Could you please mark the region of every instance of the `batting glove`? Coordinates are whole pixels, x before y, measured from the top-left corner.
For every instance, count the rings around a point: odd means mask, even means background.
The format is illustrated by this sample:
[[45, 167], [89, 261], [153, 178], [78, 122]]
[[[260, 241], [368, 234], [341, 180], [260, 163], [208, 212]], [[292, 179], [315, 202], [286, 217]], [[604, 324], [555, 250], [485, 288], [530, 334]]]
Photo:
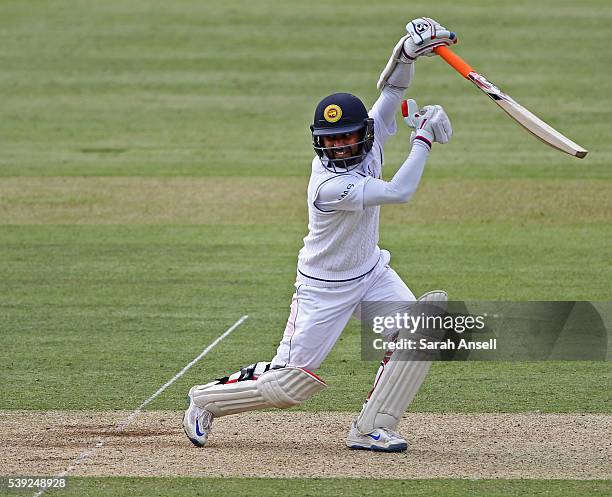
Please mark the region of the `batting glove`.
[[430, 106], [426, 106], [419, 110], [417, 102], [411, 99], [402, 102], [402, 114], [407, 125], [414, 129], [410, 138], [411, 143], [418, 140], [425, 144], [430, 150], [433, 141], [443, 144], [447, 143], [450, 139], [452, 135], [452, 128], [450, 120], [442, 107], [438, 105]]
[[457, 37], [455, 33], [448, 30], [436, 21], [430, 18], [424, 17], [412, 20], [405, 26], [409, 36], [404, 39], [402, 54], [403, 62], [410, 62], [421, 56], [431, 56], [435, 55], [434, 48], [440, 46], [448, 46], [457, 43]]

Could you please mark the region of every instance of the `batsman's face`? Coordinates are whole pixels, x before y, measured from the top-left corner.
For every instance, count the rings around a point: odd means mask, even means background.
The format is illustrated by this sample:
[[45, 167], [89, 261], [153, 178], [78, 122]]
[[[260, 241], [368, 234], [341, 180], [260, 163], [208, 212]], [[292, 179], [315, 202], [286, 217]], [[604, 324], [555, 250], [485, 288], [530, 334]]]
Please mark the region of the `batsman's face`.
[[333, 159], [339, 159], [346, 158], [357, 155], [359, 151], [359, 146], [358, 144], [361, 140], [361, 131], [357, 131], [350, 133], [345, 133], [336, 135], [322, 136], [324, 148], [334, 148], [329, 152]]

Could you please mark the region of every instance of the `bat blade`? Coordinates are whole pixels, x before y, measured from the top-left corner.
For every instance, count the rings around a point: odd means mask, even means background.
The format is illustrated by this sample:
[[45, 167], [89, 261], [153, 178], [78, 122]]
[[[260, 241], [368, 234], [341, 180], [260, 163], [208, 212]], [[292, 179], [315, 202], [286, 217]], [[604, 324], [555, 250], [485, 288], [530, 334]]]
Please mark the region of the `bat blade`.
[[576, 157], [583, 158], [587, 155], [588, 151], [559, 132], [525, 108], [477, 72], [461, 58], [447, 47], [441, 45], [433, 50], [458, 72], [485, 93], [511, 117], [519, 124], [532, 134], [549, 146]]
[[487, 95], [512, 118], [520, 125], [533, 135], [548, 145], [568, 154], [579, 158], [583, 158], [587, 155], [588, 151], [568, 138], [528, 110], [481, 75], [473, 71], [468, 74], [468, 78], [476, 86]]

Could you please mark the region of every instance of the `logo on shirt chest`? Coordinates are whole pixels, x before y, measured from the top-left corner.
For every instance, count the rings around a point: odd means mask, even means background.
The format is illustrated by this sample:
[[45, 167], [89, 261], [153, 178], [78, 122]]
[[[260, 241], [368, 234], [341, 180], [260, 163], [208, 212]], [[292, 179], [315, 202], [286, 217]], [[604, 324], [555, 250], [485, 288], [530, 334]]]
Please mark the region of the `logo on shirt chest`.
[[355, 186], [355, 185], [351, 183], [347, 185], [345, 189], [340, 195], [337, 200], [341, 200], [345, 198], [353, 187]]

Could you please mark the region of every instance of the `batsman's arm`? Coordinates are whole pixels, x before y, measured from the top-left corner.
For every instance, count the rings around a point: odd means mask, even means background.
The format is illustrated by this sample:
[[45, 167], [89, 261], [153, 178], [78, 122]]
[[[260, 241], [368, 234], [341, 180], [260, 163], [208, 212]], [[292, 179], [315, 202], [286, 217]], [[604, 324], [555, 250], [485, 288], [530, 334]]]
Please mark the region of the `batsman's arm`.
[[436, 47], [446, 47], [457, 42], [456, 34], [450, 31], [431, 18], [424, 17], [411, 20], [406, 26], [407, 34], [400, 39], [395, 46], [389, 59], [378, 80], [377, 87], [382, 93], [371, 110], [372, 117], [383, 122], [387, 129], [393, 130], [395, 113], [403, 97], [404, 92], [410, 85], [414, 76], [414, 63], [420, 56], [432, 56]]
[[382, 123], [389, 132], [389, 134], [395, 134], [395, 114], [404, 97], [405, 89], [391, 86], [384, 87], [369, 113], [370, 117], [374, 118], [375, 122]]
[[409, 155], [400, 168], [389, 182], [380, 179], [372, 178], [364, 184], [363, 203], [364, 208], [379, 205], [405, 203], [409, 201], [416, 191], [420, 182], [430, 150], [430, 146], [425, 141], [415, 140], [413, 146]]
[[415, 70], [414, 63], [417, 57], [409, 57], [406, 52], [404, 45], [411, 42], [410, 34], [403, 37], [397, 42], [385, 67], [379, 77], [377, 84], [377, 88], [382, 92], [374, 104], [370, 112], [370, 116], [374, 118], [375, 122], [382, 123], [391, 134], [395, 134], [395, 114], [404, 96], [406, 89], [411, 85], [414, 75]]
[[433, 142], [447, 143], [452, 135], [452, 129], [449, 118], [441, 106], [426, 106], [420, 110], [414, 100], [408, 100], [402, 107], [405, 122], [415, 130], [411, 136], [412, 148], [408, 157], [390, 181], [380, 179], [354, 172], [338, 175], [325, 181], [319, 186], [314, 202], [314, 206], [325, 212], [332, 212], [337, 210], [356, 211], [373, 206], [408, 202], [417, 190]]
[[394, 204], [408, 202], [418, 187], [430, 150], [429, 146], [425, 141], [415, 140], [411, 152], [391, 181], [386, 181], [368, 176], [362, 177], [356, 174], [337, 175], [320, 186], [314, 201], [315, 207], [324, 212], [343, 211], [359, 211], [367, 207], [386, 204]]
[[387, 182], [376, 179], [371, 179], [365, 184], [363, 199], [364, 207], [394, 203], [401, 203], [408, 202], [416, 191], [419, 183], [433, 142], [447, 143], [452, 135], [452, 129], [449, 118], [442, 107], [438, 105], [432, 106], [426, 106], [420, 110], [414, 100], [408, 100], [402, 106], [402, 112], [406, 123], [414, 129], [411, 139], [413, 146], [409, 156], [394, 176], [391, 181]]

